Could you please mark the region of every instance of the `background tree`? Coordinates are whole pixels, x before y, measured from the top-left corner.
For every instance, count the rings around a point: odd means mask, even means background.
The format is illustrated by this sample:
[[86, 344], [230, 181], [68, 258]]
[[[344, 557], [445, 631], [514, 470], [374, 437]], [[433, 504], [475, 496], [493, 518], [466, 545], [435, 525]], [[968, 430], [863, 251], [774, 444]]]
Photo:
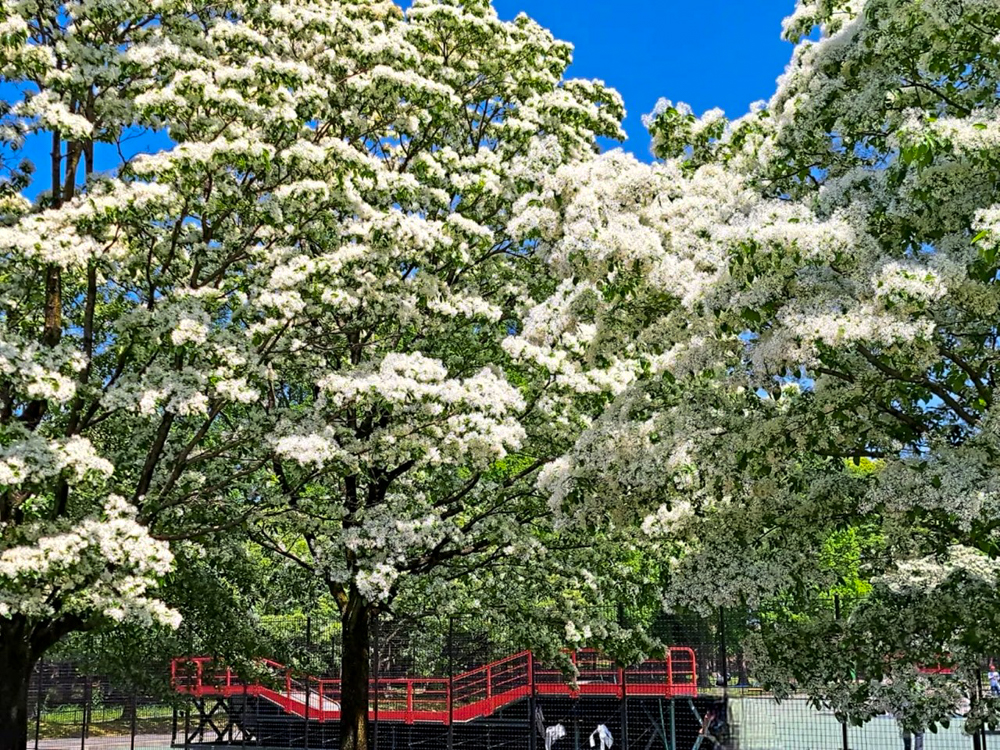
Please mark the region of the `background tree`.
[[[614, 490], [638, 507], [662, 505], [644, 528], [671, 542], [674, 569], [667, 603], [706, 607], [770, 605], [789, 614], [779, 629], [761, 631], [772, 685], [798, 685], [859, 720], [891, 708], [913, 729], [948, 717], [976, 674], [983, 654], [997, 651], [990, 613], [996, 610], [996, 444], [992, 410], [997, 354], [997, 108], [1000, 18], [996, 4], [873, 0], [866, 2], [801, 2], [785, 30], [799, 45], [773, 99], [745, 118], [729, 124], [717, 110], [696, 118], [687, 107], [664, 101], [647, 121], [661, 162], [649, 174], [674, 174], [631, 203], [607, 190], [609, 171], [552, 186], [559, 196], [537, 217], [552, 263], [570, 279], [577, 304], [558, 320], [561, 331], [596, 324], [588, 349], [590, 361], [612, 347], [631, 356], [635, 381], [554, 470], [551, 488], [557, 497], [597, 497]], [[825, 563], [831, 544], [858, 532], [862, 599], [839, 624], [818, 596], [841, 585], [842, 571]], [[620, 231], [554, 220], [595, 202]], [[967, 684], [945, 689], [916, 666], [948, 663]], [[603, 160], [615, 181], [642, 170], [622, 156]], [[872, 679], [868, 690], [854, 689], [852, 668]], [[987, 713], [987, 703], [974, 706], [970, 728]], [[877, 470], [860, 473], [850, 467], [869, 458]], [[588, 254], [572, 253], [589, 235]]]
[[571, 50], [524, 16], [501, 23], [488, 3], [419, 2], [387, 26], [399, 58], [394, 73], [373, 68], [333, 93], [332, 107], [351, 114], [351, 121], [336, 126], [336, 139], [349, 145], [368, 174], [343, 186], [354, 202], [329, 201], [313, 184], [304, 184], [300, 216], [285, 216], [307, 229], [279, 276], [295, 289], [279, 300], [284, 317], [275, 316], [270, 325], [295, 331], [287, 347], [296, 353], [297, 366], [281, 371], [269, 397], [290, 410], [275, 432], [274, 491], [291, 499], [290, 511], [255, 525], [252, 536], [259, 545], [292, 561], [322, 581], [342, 613], [342, 748], [363, 747], [368, 710], [369, 624], [375, 613], [405, 606], [399, 597], [409, 585], [422, 610], [449, 603], [455, 580], [483, 574], [484, 567], [509, 580], [506, 595], [520, 603], [517, 593], [545, 583], [547, 600], [568, 578], [580, 578], [579, 538], [561, 538], [552, 527], [550, 509], [533, 484], [539, 467], [567, 446], [607, 387], [596, 383], [585, 396], [551, 381], [546, 372], [512, 360], [503, 345], [524, 323], [531, 301], [548, 296], [553, 281], [531, 244], [507, 231], [518, 200], [561, 164], [591, 159], [596, 135], [618, 137], [622, 106], [616, 95], [597, 83], [562, 80]]
[[[231, 463], [244, 437], [238, 429], [211, 427], [223, 411], [238, 411], [232, 399], [217, 396], [217, 383], [190, 366], [195, 354], [171, 329], [181, 318], [178, 302], [186, 289], [161, 276], [162, 205], [155, 206], [166, 189], [96, 179], [97, 144], [117, 144], [136, 117], [133, 100], [173, 69], [169, 54], [154, 62], [150, 56], [162, 42], [190, 33], [194, 18], [175, 5], [68, 6], [44, 2], [30, 5], [5, 4], [0, 12], [0, 67], [7, 90], [21, 97], [4, 107], [2, 209], [2, 376], [0, 405], [0, 666], [5, 676], [0, 692], [0, 747], [24, 747], [28, 677], [37, 658], [68, 634], [118, 620], [176, 625], [177, 613], [151, 596], [150, 590], [170, 566], [173, 557], [163, 536], [187, 536], [212, 523], [219, 463]], [[37, 166], [18, 159], [18, 149], [43, 137], [49, 139], [48, 188], [33, 205], [22, 196]], [[199, 303], [183, 303], [194, 314]], [[185, 383], [169, 376], [186, 373]]]
[[[501, 24], [487, 3], [418, 2], [404, 14], [392, 2], [187, 4], [137, 2], [4, 4], [0, 24], [3, 80], [20, 97], [6, 109], [0, 272], [3, 335], [0, 425], [3, 540], [0, 547], [0, 750], [24, 746], [27, 679], [35, 659], [66, 635], [116, 621], [177, 622], [177, 613], [149, 593], [177, 552], [197, 554], [197, 541], [255, 521], [258, 541], [293, 555], [280, 541], [297, 535], [341, 610], [344, 642], [343, 749], [364, 746], [367, 711], [367, 624], [375, 605], [394, 597], [400, 574], [421, 574], [475, 553], [467, 568], [512, 554], [543, 554], [547, 505], [528, 483], [534, 471], [582, 425], [579, 407], [534, 371], [506, 366], [501, 341], [521, 326], [527, 300], [548, 294], [548, 278], [533, 249], [505, 231], [516, 200], [560, 164], [591, 158], [596, 135], [619, 136], [621, 101], [599, 83], [562, 80], [571, 50], [525, 17]], [[164, 151], [129, 156], [128, 140], [143, 128], [158, 132]], [[52, 142], [49, 170], [16, 158], [42, 134]], [[23, 197], [33, 173], [52, 181], [33, 203]], [[282, 514], [287, 527], [265, 521]]]

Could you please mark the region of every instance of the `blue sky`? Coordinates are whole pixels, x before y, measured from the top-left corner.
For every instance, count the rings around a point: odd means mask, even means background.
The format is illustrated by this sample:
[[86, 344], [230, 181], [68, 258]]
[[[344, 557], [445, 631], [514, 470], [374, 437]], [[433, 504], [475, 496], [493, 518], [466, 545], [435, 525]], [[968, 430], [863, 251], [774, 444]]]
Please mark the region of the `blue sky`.
[[[650, 160], [648, 135], [640, 122], [643, 114], [651, 111], [660, 96], [689, 103], [697, 113], [718, 105], [731, 117], [743, 115], [751, 102], [769, 97], [791, 54], [792, 46], [780, 39], [780, 21], [793, 10], [795, 0], [493, 0], [501, 19], [510, 20], [523, 10], [559, 38], [575, 44], [575, 54], [570, 76], [602, 79], [623, 94], [628, 113], [625, 125], [629, 138], [624, 147], [641, 159]], [[38, 169], [29, 197], [49, 185], [46, 138], [31, 138], [23, 154], [34, 160]], [[164, 133], [139, 132], [125, 147], [126, 153], [155, 152], [170, 145]], [[109, 146], [98, 146], [98, 170], [117, 164], [117, 155]]]
[[575, 44], [574, 63], [569, 73], [575, 77], [600, 78], [623, 94], [628, 114], [625, 125], [630, 138], [623, 146], [641, 159], [649, 159], [649, 142], [640, 117], [651, 110], [660, 96], [689, 103], [697, 113], [718, 105], [732, 118], [743, 115], [753, 101], [769, 98], [791, 54], [793, 46], [780, 39], [780, 21], [794, 10], [794, 0], [493, 0], [501, 19], [512, 19], [521, 10], [552, 31], [556, 37]]

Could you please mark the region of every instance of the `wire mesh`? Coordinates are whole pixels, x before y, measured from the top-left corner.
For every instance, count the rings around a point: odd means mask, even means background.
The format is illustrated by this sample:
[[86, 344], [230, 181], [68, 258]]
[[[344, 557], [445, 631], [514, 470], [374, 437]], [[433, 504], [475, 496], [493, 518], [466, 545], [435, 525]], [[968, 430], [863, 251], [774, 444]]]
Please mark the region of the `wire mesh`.
[[[382, 618], [373, 624], [370, 642], [369, 747], [373, 750], [474, 749], [496, 750], [835, 750], [990, 750], [1000, 739], [989, 732], [970, 737], [960, 716], [939, 732], [905, 735], [893, 716], [879, 716], [860, 727], [846, 726], [828, 709], [814, 707], [803, 695], [778, 701], [761, 687], [742, 645], [750, 618], [737, 612], [716, 617], [664, 616], [653, 623], [654, 635], [669, 646], [638, 664], [620, 664], [597, 650], [581, 649], [545, 659], [504, 633], [485, 629], [473, 619], [438, 618], [417, 622]], [[338, 622], [311, 616], [264, 620], [270, 652], [260, 655], [252, 670], [237, 671], [210, 656], [162, 654], [150, 662], [148, 670], [172, 670], [160, 691], [116, 682], [94, 672], [94, 659], [51, 656], [37, 665], [29, 691], [29, 750], [147, 750], [264, 747], [275, 749], [339, 748], [342, 701], [339, 678], [342, 661]], [[983, 695], [990, 693], [984, 661]]]

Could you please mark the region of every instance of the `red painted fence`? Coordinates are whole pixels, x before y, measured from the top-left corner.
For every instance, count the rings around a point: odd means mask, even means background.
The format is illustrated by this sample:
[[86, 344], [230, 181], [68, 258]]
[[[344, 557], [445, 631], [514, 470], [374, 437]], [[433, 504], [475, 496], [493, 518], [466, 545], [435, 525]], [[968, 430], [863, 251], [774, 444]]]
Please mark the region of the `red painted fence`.
[[[611, 660], [590, 649], [570, 654], [579, 675], [575, 687], [567, 683], [561, 670], [539, 666], [530, 651], [524, 651], [453, 677], [381, 678], [371, 683], [372, 699], [378, 696], [379, 720], [434, 723], [465, 722], [488, 715], [534, 692], [538, 695], [608, 695], [620, 698], [631, 695], [674, 697], [696, 695], [696, 665], [694, 651], [687, 647], [671, 647], [663, 660], [650, 660], [628, 669], [619, 668]], [[266, 699], [290, 714], [322, 722], [340, 719], [340, 681], [295, 674], [285, 666], [269, 660], [261, 660], [274, 678], [265, 682], [246, 682], [210, 657], [176, 658], [172, 663], [172, 683], [179, 692], [200, 697], [213, 696], [250, 695]]]

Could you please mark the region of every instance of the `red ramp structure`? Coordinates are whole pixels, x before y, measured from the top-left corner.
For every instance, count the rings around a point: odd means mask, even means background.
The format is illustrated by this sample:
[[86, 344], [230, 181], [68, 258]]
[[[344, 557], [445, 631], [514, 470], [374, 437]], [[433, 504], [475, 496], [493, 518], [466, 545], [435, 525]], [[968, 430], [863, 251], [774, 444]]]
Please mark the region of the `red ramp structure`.
[[[669, 741], [667, 715], [676, 742], [678, 720], [683, 728], [702, 716], [697, 704], [697, 662], [693, 649], [684, 646], [667, 648], [662, 659], [654, 659], [623, 669], [597, 651], [583, 650], [569, 654], [578, 675], [571, 683], [561, 670], [538, 663], [531, 651], [522, 651], [449, 677], [426, 676], [374, 678], [371, 683], [371, 712], [378, 749], [389, 748], [450, 747], [543, 749], [548, 726], [570, 727], [589, 735], [600, 725], [615, 736], [627, 733], [625, 703], [649, 718], [671, 749], [677, 746]], [[246, 680], [210, 657], [175, 658], [171, 676], [174, 689], [187, 697], [193, 710], [186, 712], [183, 725], [175, 721], [174, 746], [238, 745], [277, 748], [337, 748], [340, 714], [340, 681], [297, 673], [277, 662], [262, 659], [265, 674], [260, 680]], [[572, 743], [560, 742], [552, 750], [570, 749]]]

